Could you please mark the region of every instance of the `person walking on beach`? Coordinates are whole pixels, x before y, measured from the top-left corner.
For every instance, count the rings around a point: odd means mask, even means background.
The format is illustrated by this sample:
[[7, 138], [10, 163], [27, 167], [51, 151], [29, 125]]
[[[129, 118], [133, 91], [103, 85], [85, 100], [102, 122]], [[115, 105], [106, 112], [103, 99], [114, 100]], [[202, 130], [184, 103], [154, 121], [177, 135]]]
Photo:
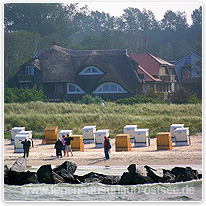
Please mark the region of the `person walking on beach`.
[[101, 105], [102, 109], [105, 105], [104, 100], [102, 100]]
[[107, 137], [108, 143], [108, 152], [111, 153], [111, 147], [110, 136]]
[[27, 158], [29, 157], [29, 152], [31, 144], [29, 140], [28, 142], [26, 138], [25, 140], [20, 143], [23, 144], [24, 156], [22, 157]]
[[61, 140], [59, 139], [58, 139], [55, 144], [56, 154], [57, 158], [60, 156], [62, 159], [62, 152], [63, 144]]
[[71, 145], [71, 141], [73, 140], [73, 137], [70, 137], [68, 133], [67, 136], [65, 139], [66, 140], [65, 144], [65, 148], [67, 155], [68, 156], [69, 156], [69, 152], [71, 152], [71, 156], [73, 156]]
[[62, 142], [63, 146], [62, 151], [63, 149], [64, 156], [66, 156], [66, 150], [65, 146], [66, 148], [65, 142], [66, 144], [65, 135], [63, 135], [62, 138]]
[[104, 140], [104, 147], [105, 159], [108, 160], [110, 159], [109, 154], [109, 150], [111, 149], [111, 145], [109, 140], [109, 136], [108, 139], [105, 135]]

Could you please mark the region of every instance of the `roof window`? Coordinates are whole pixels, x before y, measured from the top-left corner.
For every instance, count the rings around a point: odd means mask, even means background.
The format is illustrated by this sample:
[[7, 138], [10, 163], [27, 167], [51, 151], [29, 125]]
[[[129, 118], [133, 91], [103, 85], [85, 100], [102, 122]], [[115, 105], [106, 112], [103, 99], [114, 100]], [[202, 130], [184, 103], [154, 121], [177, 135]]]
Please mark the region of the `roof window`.
[[67, 83], [67, 94], [84, 94], [85, 92], [80, 88], [81, 87], [77, 85], [72, 83]]
[[122, 86], [116, 83], [111, 82], [107, 82], [102, 84], [92, 93], [96, 94], [107, 93], [128, 93]]
[[79, 74], [80, 75], [103, 75], [104, 74], [98, 67], [94, 66], [88, 66], [84, 68]]

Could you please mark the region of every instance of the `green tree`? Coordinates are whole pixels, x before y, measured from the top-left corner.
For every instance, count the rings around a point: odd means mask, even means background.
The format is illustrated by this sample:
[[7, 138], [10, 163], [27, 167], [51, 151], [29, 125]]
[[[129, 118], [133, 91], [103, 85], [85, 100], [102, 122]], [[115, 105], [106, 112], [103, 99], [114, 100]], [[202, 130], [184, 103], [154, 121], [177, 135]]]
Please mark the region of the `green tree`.
[[192, 18], [192, 23], [193, 21], [192, 26], [199, 25], [197, 26], [202, 26], [202, 6], [200, 6], [199, 9], [195, 9], [192, 14], [191, 16]]
[[186, 13], [184, 12], [177, 11], [179, 12], [174, 12], [170, 10], [169, 10], [164, 14], [164, 18], [161, 21], [161, 29], [165, 30], [167, 29], [172, 30], [183, 29], [188, 27], [187, 19], [186, 17]]
[[67, 25], [64, 12], [64, 7], [60, 4], [42, 3], [44, 4], [38, 3], [7, 3], [9, 4], [5, 4], [4, 8], [5, 20], [5, 26], [6, 30], [10, 32], [22, 30], [40, 34], [41, 35], [47, 35], [53, 33], [61, 26], [67, 26]]
[[102, 40], [101, 36], [97, 35], [90, 35], [86, 37], [83, 39], [84, 40], [80, 42], [80, 44], [84, 51], [85, 50], [93, 50], [104, 49], [104, 45], [102, 44]]
[[193, 50], [192, 48], [192, 50], [200, 56], [202, 56], [202, 8], [200, 5], [199, 9], [195, 9], [192, 14], [191, 16], [192, 18], [192, 25], [190, 29], [191, 35], [190, 35], [192, 40], [191, 42]]
[[21, 103], [35, 101], [43, 101], [47, 98], [46, 97], [42, 91], [38, 91], [36, 87], [31, 88], [33, 89], [27, 89], [9, 88], [5, 88], [4, 93], [4, 102], [6, 103], [10, 103], [17, 102]]
[[151, 48], [151, 46], [149, 36], [152, 31], [158, 27], [158, 23], [155, 19], [155, 17], [152, 11], [144, 9], [143, 9], [142, 13], [139, 9], [130, 7], [130, 8], [125, 9], [123, 14], [121, 18], [120, 24], [123, 32], [124, 32], [125, 40], [127, 43], [128, 48], [129, 52], [136, 53], [149, 53]]
[[201, 103], [201, 100], [197, 98], [195, 94], [192, 94], [188, 91], [182, 87], [180, 87], [179, 91], [176, 92], [172, 95], [171, 100], [172, 103], [180, 104], [195, 103]]
[[5, 34], [4, 39], [4, 80], [6, 81], [12, 76], [16, 73], [19, 68], [20, 65], [32, 58], [34, 52], [38, 50], [40, 47], [40, 43], [41, 39], [40, 35], [25, 31], [16, 31], [18, 32], [7, 33]]

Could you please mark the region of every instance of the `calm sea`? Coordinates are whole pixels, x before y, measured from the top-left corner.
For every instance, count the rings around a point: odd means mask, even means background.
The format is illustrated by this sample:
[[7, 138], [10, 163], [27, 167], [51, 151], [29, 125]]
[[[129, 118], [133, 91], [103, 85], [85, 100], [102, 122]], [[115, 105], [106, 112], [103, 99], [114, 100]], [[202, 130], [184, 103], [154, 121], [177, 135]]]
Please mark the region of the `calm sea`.
[[[154, 184], [134, 185], [127, 186], [115, 185], [105, 185], [98, 183], [71, 184], [57, 184], [53, 185], [43, 184], [32, 184], [20, 186], [16, 186], [4, 185], [4, 200], [7, 201], [202, 201], [202, 180], [194, 180], [189, 182], [175, 183]], [[99, 166], [79, 166], [75, 173], [76, 175], [83, 175], [88, 173], [92, 171], [108, 175], [121, 175], [127, 170], [127, 166], [105, 166], [107, 167]], [[162, 173], [162, 168], [170, 169], [176, 166], [174, 165], [166, 166], [154, 165], [153, 168], [157, 169], [157, 173], [161, 175]], [[197, 169], [202, 174], [202, 165], [190, 165], [193, 169]], [[35, 171], [38, 169], [34, 167], [29, 170]], [[140, 165], [140, 169], [144, 173], [143, 169]]]

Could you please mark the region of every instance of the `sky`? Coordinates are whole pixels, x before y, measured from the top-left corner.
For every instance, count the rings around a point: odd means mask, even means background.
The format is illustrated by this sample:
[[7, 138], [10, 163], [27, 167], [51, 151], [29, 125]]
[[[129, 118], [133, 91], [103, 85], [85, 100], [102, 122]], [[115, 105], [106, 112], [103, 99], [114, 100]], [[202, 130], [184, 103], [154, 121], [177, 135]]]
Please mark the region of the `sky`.
[[123, 10], [126, 8], [130, 7], [137, 8], [142, 11], [144, 7], [146, 10], [150, 10], [154, 13], [156, 20], [160, 20], [163, 18], [164, 14], [167, 10], [171, 10], [175, 12], [180, 11], [182, 12], [185, 11], [187, 15], [187, 21], [190, 25], [192, 23], [191, 16], [193, 10], [198, 9], [202, 4], [201, 2], [195, 1], [181, 1], [183, 2], [175, 1], [171, 2], [167, 1], [143, 1], [145, 2], [139, 1], [109, 1], [92, 1], [81, 0], [77, 1], [72, 1], [67, 3], [79, 3], [80, 8], [81, 7], [85, 5], [88, 5], [89, 10], [92, 11], [96, 10], [99, 11], [103, 11], [106, 13], [108, 13], [113, 16], [120, 16], [123, 14]]

